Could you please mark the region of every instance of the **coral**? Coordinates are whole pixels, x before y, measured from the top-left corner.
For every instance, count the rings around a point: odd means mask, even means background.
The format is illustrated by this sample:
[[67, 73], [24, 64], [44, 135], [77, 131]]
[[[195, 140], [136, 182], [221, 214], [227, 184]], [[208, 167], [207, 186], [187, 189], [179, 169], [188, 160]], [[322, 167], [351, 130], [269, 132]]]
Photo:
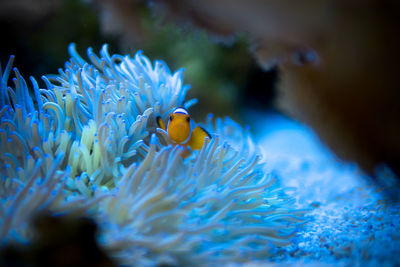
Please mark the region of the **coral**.
[[249, 259], [265, 259], [276, 252], [276, 248], [288, 245], [300, 225], [305, 222], [303, 214], [307, 211], [293, 207], [295, 199], [275, 182], [275, 178], [266, 172], [257, 148], [247, 130], [228, 118], [214, 120], [210, 115], [204, 125], [212, 135], [211, 140], [207, 138], [202, 149], [191, 153], [188, 157], [181, 157], [182, 149], [171, 144], [165, 134], [156, 127], [155, 116], [165, 118], [177, 106], [191, 107], [197, 100], [184, 101], [189, 86], [183, 84], [183, 69], [172, 74], [163, 61], [151, 62], [138, 51], [134, 57], [109, 54], [104, 44], [99, 57], [88, 48], [89, 63], [81, 58], [72, 43], [69, 48], [71, 58], [57, 74], [42, 76], [47, 88], [42, 90], [32, 76], [30, 88], [15, 67], [14, 88], [6, 86], [14, 58], [12, 56], [1, 78], [0, 104], [1, 182], [0, 186], [1, 210], [0, 233], [3, 241], [30, 242], [29, 222], [36, 213], [47, 209], [57, 214], [64, 213], [84, 214], [95, 219], [101, 230], [99, 243], [123, 264], [141, 265], [200, 263], [208, 261], [245, 261]]

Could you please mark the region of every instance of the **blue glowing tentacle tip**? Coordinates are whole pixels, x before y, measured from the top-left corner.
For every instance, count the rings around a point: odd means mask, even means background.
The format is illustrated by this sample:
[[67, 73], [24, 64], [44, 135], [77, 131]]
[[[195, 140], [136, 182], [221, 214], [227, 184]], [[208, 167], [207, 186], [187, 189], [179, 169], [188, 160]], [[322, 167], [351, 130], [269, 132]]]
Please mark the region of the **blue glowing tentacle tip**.
[[93, 49], [93, 48], [89, 46], [87, 49], [87, 53], [89, 56], [93, 54], [94, 54]]
[[143, 50], [139, 50], [141, 49], [137, 50], [137, 53], [136, 51], [135, 56], [142, 56], [143, 54]]
[[68, 47], [68, 50], [71, 51], [76, 49], [76, 44], [73, 42], [71, 42]]
[[4, 71], [5, 72], [0, 74], [4, 75], [3, 78], [3, 79], [8, 78], [8, 76], [12, 67], [15, 57], [14, 55], [10, 55], [8, 62]]
[[157, 142], [157, 137], [155, 133], [152, 133], [151, 136], [150, 141], [150, 145], [155, 146]]

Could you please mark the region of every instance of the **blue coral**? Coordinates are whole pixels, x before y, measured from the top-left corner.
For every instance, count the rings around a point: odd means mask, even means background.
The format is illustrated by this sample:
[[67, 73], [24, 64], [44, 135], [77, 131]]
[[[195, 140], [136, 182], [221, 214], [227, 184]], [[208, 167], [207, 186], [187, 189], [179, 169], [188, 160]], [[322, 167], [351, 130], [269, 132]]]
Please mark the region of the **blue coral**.
[[29, 241], [30, 235], [28, 222], [35, 213], [41, 210], [66, 213], [78, 211], [94, 218], [102, 229], [100, 243], [122, 263], [142, 265], [200, 263], [211, 261], [241, 261], [264, 259], [276, 253], [276, 248], [289, 245], [299, 226], [305, 222], [303, 215], [307, 210], [293, 208], [295, 199], [287, 193], [265, 169], [258, 147], [254, 144], [249, 133], [232, 120], [208, 117], [204, 125], [213, 134], [200, 151], [195, 151], [187, 158], [181, 156], [181, 148], [170, 145], [164, 132], [158, 130], [155, 121], [156, 115], [164, 118], [177, 106], [191, 107], [197, 100], [184, 100], [189, 86], [183, 84], [183, 70], [172, 73], [162, 61], [151, 62], [139, 51], [135, 56], [109, 55], [105, 44], [97, 57], [89, 47], [88, 52], [89, 63], [80, 57], [72, 44], [69, 48], [71, 58], [57, 75], [42, 76], [47, 88], [42, 90], [32, 76], [30, 88], [15, 68], [14, 87], [8, 87], [8, 78], [11, 72], [12, 58], [2, 74], [0, 98], [1, 103], [0, 132], [1, 182], [0, 186], [1, 208], [0, 232], [2, 241], [16, 240]]

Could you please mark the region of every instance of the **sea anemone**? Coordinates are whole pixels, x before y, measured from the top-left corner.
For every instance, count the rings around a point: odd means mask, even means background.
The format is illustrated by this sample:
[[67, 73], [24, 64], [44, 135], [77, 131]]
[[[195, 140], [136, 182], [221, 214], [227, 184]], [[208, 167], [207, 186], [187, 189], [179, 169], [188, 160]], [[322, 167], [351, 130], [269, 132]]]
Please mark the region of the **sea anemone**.
[[197, 100], [184, 101], [189, 86], [183, 84], [183, 69], [172, 74], [164, 62], [156, 60], [153, 65], [139, 50], [134, 57], [108, 54], [105, 44], [97, 57], [89, 47], [88, 52], [89, 63], [81, 58], [72, 43], [69, 48], [71, 58], [57, 74], [42, 76], [47, 88], [42, 90], [32, 76], [30, 89], [16, 68], [13, 88], [7, 85], [13, 62], [13, 56], [1, 76], [0, 113], [1, 126], [0, 133], [1, 182], [0, 186], [1, 208], [0, 231], [2, 243], [10, 241], [30, 242], [29, 222], [34, 214], [42, 210], [49, 210], [55, 213], [82, 213], [93, 218], [101, 228], [99, 241], [119, 262], [132, 265], [183, 264], [204, 263], [208, 261], [246, 261], [250, 259], [266, 259], [276, 252], [276, 248], [289, 245], [299, 225], [305, 222], [303, 214], [307, 211], [293, 207], [295, 199], [266, 171], [257, 147], [248, 132], [232, 120], [208, 117], [203, 126], [211, 133], [211, 139], [207, 138], [201, 150], [192, 152], [189, 156], [182, 157], [182, 147], [171, 144], [164, 132], [157, 128], [156, 115], [165, 118], [178, 106], [190, 108]]

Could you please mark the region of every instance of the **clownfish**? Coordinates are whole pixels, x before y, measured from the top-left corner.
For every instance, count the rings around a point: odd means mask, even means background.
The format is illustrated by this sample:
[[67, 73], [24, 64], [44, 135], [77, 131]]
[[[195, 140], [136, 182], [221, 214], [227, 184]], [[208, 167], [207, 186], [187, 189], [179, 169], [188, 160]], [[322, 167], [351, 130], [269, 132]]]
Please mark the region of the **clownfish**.
[[179, 107], [174, 110], [170, 115], [168, 121], [167, 127], [166, 128], [160, 116], [157, 116], [156, 120], [159, 127], [160, 128], [167, 132], [168, 136], [177, 144], [187, 147], [189, 147], [193, 150], [197, 150], [201, 149], [207, 136], [211, 139], [211, 136], [205, 129], [198, 125], [195, 125], [186, 109]]

